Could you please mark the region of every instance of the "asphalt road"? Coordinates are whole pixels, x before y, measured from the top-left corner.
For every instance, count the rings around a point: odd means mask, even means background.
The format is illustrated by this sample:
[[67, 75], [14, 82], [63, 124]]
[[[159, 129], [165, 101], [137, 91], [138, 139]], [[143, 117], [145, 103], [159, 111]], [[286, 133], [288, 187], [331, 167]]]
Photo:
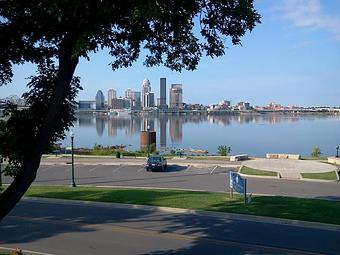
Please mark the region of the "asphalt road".
[[[145, 187], [187, 189], [226, 192], [228, 191], [229, 175], [229, 171], [238, 171], [235, 166], [222, 167], [214, 165], [200, 166], [170, 164], [166, 172], [146, 172], [142, 164], [138, 165], [128, 165], [124, 164], [112, 165], [91, 164], [93, 165], [75, 165], [75, 177], [77, 185], [115, 186], [134, 187]], [[277, 179], [248, 178], [248, 187], [247, 189], [249, 193], [299, 197], [331, 199], [340, 200], [340, 182], [313, 182], [293, 180]], [[40, 166], [35, 184], [42, 184], [55, 185], [59, 184], [66, 185], [70, 184], [71, 170], [71, 165], [61, 164], [51, 164]], [[10, 179], [3, 176], [3, 183], [9, 183]]]
[[203, 254], [339, 254], [340, 244], [340, 231], [301, 226], [292, 224], [274, 224], [236, 218], [232, 216], [220, 216], [183, 214], [142, 208], [134, 208], [130, 206], [80, 202], [66, 202], [60, 201], [25, 199], [19, 203], [12, 213], [0, 223], [0, 248], [18, 248], [38, 252], [34, 254], [85, 255], [102, 254], [136, 254], [173, 255], [192, 254], [196, 255]]

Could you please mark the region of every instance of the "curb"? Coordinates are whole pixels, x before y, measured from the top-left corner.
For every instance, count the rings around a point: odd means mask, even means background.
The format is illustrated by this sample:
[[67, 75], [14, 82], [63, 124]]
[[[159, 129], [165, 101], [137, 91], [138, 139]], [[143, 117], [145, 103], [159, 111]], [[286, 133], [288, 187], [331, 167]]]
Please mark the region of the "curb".
[[271, 224], [288, 225], [305, 228], [309, 228], [332, 231], [340, 231], [340, 225], [331, 224], [315, 222], [311, 222], [296, 220], [277, 218], [261, 216], [247, 215], [243, 214], [227, 213], [197, 210], [193, 209], [187, 209], [167, 207], [161, 207], [145, 205], [127, 204], [118, 203], [100, 202], [73, 200], [58, 199], [46, 198], [24, 197], [23, 200], [34, 201], [42, 203], [54, 203], [63, 204], [84, 205], [88, 206], [90, 205], [99, 206], [103, 206], [111, 208], [117, 208], [117, 207], [129, 209], [138, 209], [156, 212], [160, 212], [182, 214], [188, 214], [200, 216], [217, 217], [232, 220], [238, 220], [254, 222], [259, 222]]
[[252, 175], [244, 174], [239, 172], [240, 175], [244, 177], [254, 178], [269, 179], [273, 179], [277, 180], [278, 179], [283, 179], [278, 176], [280, 175], [274, 176], [268, 176], [256, 175]]
[[340, 180], [328, 180], [316, 179], [302, 178], [302, 176], [299, 180], [303, 181], [316, 182], [331, 183], [337, 182]]

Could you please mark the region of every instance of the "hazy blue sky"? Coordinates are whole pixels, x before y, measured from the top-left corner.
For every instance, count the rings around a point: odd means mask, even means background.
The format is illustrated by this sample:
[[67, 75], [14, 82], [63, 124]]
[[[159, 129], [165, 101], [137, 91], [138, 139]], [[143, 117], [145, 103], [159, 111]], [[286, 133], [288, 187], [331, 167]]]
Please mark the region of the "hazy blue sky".
[[[242, 39], [242, 46], [229, 46], [225, 56], [217, 59], [203, 58], [197, 70], [193, 71], [173, 72], [162, 67], [154, 68], [147, 68], [142, 65], [143, 59], [135, 63], [131, 68], [123, 69], [113, 72], [109, 67], [110, 58], [104, 51], [91, 56], [91, 62], [82, 59], [76, 71], [77, 75], [81, 76], [81, 82], [84, 90], [79, 93], [78, 99], [94, 99], [97, 90], [101, 89], [106, 97], [108, 88], [113, 88], [117, 90], [119, 95], [123, 95], [126, 88], [140, 90], [143, 79], [148, 78], [155, 93], [159, 98], [159, 77], [166, 77], [168, 89], [171, 83], [183, 83], [183, 102], [191, 103], [196, 102], [206, 104], [216, 103], [224, 99], [230, 100], [234, 103], [241, 101], [247, 101], [254, 105], [263, 105], [273, 102], [281, 103], [287, 105], [333, 105], [340, 106], [340, 0], [255, 0], [255, 6], [262, 17], [262, 22], [249, 34]], [[30, 76], [36, 70], [30, 65], [15, 67], [15, 76], [11, 85], [0, 87], [0, 98], [14, 94], [21, 95], [27, 82], [24, 78]]]

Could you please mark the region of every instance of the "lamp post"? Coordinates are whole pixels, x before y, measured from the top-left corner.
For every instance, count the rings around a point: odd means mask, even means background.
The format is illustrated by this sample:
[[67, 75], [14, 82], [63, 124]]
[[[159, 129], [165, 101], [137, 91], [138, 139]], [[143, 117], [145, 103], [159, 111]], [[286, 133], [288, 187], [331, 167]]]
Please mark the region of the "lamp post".
[[73, 144], [74, 140], [74, 132], [72, 131], [70, 132], [71, 142], [71, 153], [72, 163], [71, 161], [72, 167], [72, 181], [71, 183], [72, 187], [76, 187], [74, 176], [74, 142]]
[[337, 150], [336, 154], [336, 157], [339, 158], [339, 146], [336, 146], [336, 152]]
[[147, 128], [148, 141], [147, 148], [147, 156], [149, 159], [150, 155], [150, 144], [151, 140], [150, 135], [150, 125], [148, 125]]

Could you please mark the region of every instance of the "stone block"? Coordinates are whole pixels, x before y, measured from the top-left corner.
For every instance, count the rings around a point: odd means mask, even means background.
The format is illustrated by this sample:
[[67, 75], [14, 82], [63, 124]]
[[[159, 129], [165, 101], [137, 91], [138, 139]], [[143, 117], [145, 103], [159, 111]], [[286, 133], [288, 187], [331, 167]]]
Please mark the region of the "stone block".
[[301, 156], [298, 154], [279, 154], [267, 153], [266, 156], [267, 159], [288, 159], [297, 160], [301, 159]]
[[335, 157], [328, 157], [328, 163], [340, 165], [340, 156], [339, 158]]

